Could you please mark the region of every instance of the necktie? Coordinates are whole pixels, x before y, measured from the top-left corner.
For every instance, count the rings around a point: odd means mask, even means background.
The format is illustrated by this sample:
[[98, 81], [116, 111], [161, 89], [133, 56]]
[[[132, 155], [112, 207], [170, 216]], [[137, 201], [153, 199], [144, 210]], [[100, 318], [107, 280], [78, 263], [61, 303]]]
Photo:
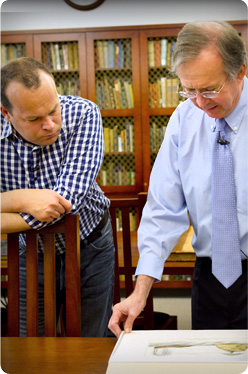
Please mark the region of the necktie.
[[237, 214], [236, 197], [234, 177], [233, 162], [232, 155], [229, 143], [226, 139], [225, 128], [227, 124], [224, 119], [216, 120], [217, 131], [214, 140], [212, 156], [212, 178], [211, 182], [212, 186], [212, 272], [219, 281], [228, 289], [238, 278], [242, 273], [239, 230]]

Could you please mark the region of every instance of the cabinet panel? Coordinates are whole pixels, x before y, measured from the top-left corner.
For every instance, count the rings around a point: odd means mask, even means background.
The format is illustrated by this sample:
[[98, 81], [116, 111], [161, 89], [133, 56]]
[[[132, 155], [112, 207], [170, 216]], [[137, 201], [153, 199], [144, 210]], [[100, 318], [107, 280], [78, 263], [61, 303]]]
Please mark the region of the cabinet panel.
[[[158, 140], [156, 140], [156, 146], [154, 146], [154, 138], [159, 131], [159, 127], [164, 126], [157, 123], [168, 123], [169, 117], [183, 98], [177, 95], [177, 91], [178, 79], [171, 74], [170, 69], [170, 61], [173, 51], [173, 45], [176, 41], [177, 36], [184, 24], [170, 25], [153, 27], [149, 27], [140, 31], [140, 45], [141, 65], [140, 65], [142, 101], [142, 134], [143, 138], [142, 142], [144, 151], [142, 152], [143, 160], [143, 181], [144, 191], [148, 190], [149, 179], [152, 166], [155, 160], [158, 149]], [[247, 21], [231, 21], [230, 24], [235, 27], [243, 39], [247, 48]]]
[[98, 181], [103, 190], [108, 193], [136, 193], [142, 189], [142, 163], [140, 107], [140, 86], [139, 63], [139, 47], [138, 32], [134, 31], [121, 31], [115, 32], [87, 33], [87, 48], [88, 94], [88, 98], [98, 104], [103, 118], [103, 124], [105, 143], [105, 155], [102, 168], [98, 177]]
[[171, 58], [177, 35], [181, 28], [177, 27], [167, 29], [165, 28], [144, 30], [140, 31], [140, 45], [142, 60], [140, 69], [141, 73], [142, 109], [142, 125], [143, 145], [147, 151], [143, 153], [143, 168], [144, 172], [143, 177], [143, 185], [144, 191], [148, 190], [149, 179], [151, 170], [163, 138], [163, 134], [170, 117], [178, 104], [180, 99], [177, 93], [178, 79], [170, 72]]
[[4, 65], [7, 61], [21, 57], [33, 57], [33, 40], [32, 35], [2, 35], [1, 40], [1, 64]]
[[85, 33], [66, 33], [68, 34], [57, 33], [53, 34], [38, 34], [34, 35], [34, 57], [44, 62], [50, 69], [54, 76], [58, 92], [63, 95], [72, 95], [85, 97], [87, 96], [86, 77], [86, 58]]

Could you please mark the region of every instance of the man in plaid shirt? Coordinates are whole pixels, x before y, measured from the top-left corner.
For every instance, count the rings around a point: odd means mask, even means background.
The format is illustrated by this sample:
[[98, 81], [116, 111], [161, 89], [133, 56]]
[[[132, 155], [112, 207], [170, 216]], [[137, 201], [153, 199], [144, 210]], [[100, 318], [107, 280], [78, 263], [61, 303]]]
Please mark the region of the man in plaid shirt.
[[[9, 233], [32, 228], [37, 229], [56, 223], [69, 213], [78, 214], [80, 218], [81, 278], [82, 336], [106, 336], [108, 320], [111, 314], [114, 280], [114, 249], [111, 223], [108, 209], [110, 203], [96, 183], [96, 178], [101, 166], [104, 154], [104, 146], [101, 116], [98, 107], [93, 103], [80, 97], [58, 95], [53, 76], [44, 64], [34, 59], [26, 57], [11, 61], [1, 68], [1, 74], [1, 225], [2, 233]], [[63, 235], [58, 235], [56, 241], [57, 313], [64, 294], [64, 272], [65, 260]], [[20, 335], [25, 337], [26, 329], [25, 272], [25, 239], [23, 236], [20, 253]], [[43, 258], [41, 238], [39, 244], [39, 293], [43, 294]], [[43, 299], [39, 304], [39, 334], [43, 336], [44, 330]]]

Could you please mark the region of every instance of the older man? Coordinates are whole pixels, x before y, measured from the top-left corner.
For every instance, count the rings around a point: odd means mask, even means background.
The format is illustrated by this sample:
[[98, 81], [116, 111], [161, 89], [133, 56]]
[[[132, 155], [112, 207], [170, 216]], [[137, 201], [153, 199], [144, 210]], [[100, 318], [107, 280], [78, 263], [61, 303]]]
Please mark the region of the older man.
[[194, 230], [193, 246], [197, 256], [192, 291], [192, 329], [247, 329], [247, 271], [248, 225], [247, 201], [248, 191], [247, 151], [248, 137], [248, 82], [246, 76], [246, 52], [244, 44], [237, 32], [226, 22], [195, 22], [187, 25], [179, 33], [173, 57], [173, 69], [180, 78], [179, 94], [189, 99], [180, 104], [172, 116], [166, 132], [165, 138], [155, 162], [151, 175], [147, 203], [144, 209], [138, 233], [138, 244], [140, 256], [136, 272], [137, 280], [135, 289], [132, 295], [122, 302], [114, 306], [113, 313], [109, 323], [110, 328], [118, 337], [121, 332], [119, 325], [123, 322], [125, 331], [130, 332], [134, 320], [145, 306], [147, 296], [154, 282], [161, 279], [164, 263], [181, 235], [189, 227], [188, 214]]

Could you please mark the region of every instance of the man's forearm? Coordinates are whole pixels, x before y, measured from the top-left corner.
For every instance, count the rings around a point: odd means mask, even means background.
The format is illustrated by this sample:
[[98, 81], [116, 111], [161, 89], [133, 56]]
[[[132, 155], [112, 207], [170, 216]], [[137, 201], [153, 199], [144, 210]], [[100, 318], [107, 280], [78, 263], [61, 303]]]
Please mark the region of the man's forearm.
[[24, 203], [28, 198], [28, 191], [30, 190], [20, 189], [15, 189], [17, 190], [13, 190], [1, 193], [1, 212], [4, 213], [17, 213], [24, 212]]
[[1, 213], [1, 234], [7, 234], [13, 232], [17, 232], [27, 230], [32, 228], [25, 222], [25, 220], [17, 213]]
[[144, 275], [139, 275], [137, 278], [137, 279], [134, 292], [135, 296], [139, 299], [142, 299], [146, 301], [147, 298], [154, 282], [154, 278]]
[[29, 214], [34, 217], [37, 221], [44, 222], [51, 222], [55, 219], [60, 218], [60, 216], [71, 211], [72, 207], [71, 203], [58, 193], [52, 190], [48, 189], [19, 189], [1, 193], [1, 213], [25, 213]]

